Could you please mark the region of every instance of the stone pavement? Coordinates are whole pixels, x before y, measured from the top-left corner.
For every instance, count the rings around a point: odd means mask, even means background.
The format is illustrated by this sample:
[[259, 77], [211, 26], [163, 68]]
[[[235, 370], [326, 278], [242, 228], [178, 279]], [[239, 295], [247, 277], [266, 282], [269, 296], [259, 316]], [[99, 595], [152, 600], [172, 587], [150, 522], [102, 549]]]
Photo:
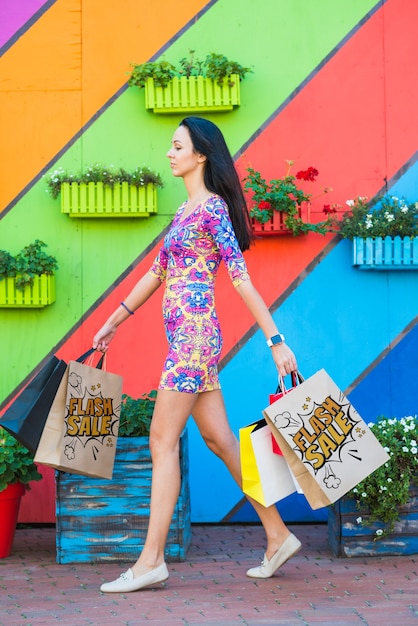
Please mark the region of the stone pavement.
[[23, 528], [17, 530], [12, 555], [0, 561], [0, 626], [87, 626], [127, 625], [182, 626], [212, 625], [223, 626], [298, 626], [330, 624], [334, 626], [418, 626], [418, 557], [351, 558], [337, 559], [329, 551], [326, 524], [290, 525], [291, 530], [303, 541], [304, 548], [271, 579], [259, 580], [247, 578], [244, 571], [262, 558], [264, 537], [261, 525], [193, 525], [193, 542], [184, 563], [169, 563], [170, 579], [156, 588], [127, 594], [103, 594], [98, 590], [102, 581], [115, 578], [128, 566], [111, 563], [59, 565], [55, 561], [55, 528]]

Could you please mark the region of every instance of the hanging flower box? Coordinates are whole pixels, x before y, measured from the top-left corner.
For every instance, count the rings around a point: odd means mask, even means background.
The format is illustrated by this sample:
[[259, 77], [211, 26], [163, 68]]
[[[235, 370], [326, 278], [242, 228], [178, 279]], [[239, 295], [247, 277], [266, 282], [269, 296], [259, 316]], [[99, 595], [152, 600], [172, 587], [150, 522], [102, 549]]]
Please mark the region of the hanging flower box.
[[[132, 555], [138, 553], [144, 545], [149, 523], [152, 465], [148, 436], [136, 437], [118, 437], [113, 476], [111, 480], [92, 478], [57, 471], [57, 494], [56, 515], [57, 521], [56, 544], [58, 563], [97, 563], [120, 562], [132, 560]], [[191, 542], [191, 513], [187, 429], [180, 438], [180, 465], [181, 479], [180, 492], [171, 522], [166, 547], [166, 559], [170, 561], [184, 561]]]
[[354, 237], [353, 242], [353, 265], [358, 266], [359, 269], [392, 270], [418, 270], [418, 237], [388, 237], [364, 238]]
[[155, 86], [154, 78], [147, 79], [145, 86], [145, 106], [147, 110], [151, 110], [155, 113], [182, 113], [229, 111], [240, 105], [240, 76], [235, 74], [224, 79], [223, 84], [219, 85], [216, 81], [203, 76], [173, 77], [166, 87]]
[[92, 183], [63, 182], [61, 186], [61, 211], [71, 217], [80, 218], [93, 218], [102, 217], [106, 218], [137, 217], [147, 217], [157, 213], [157, 187], [153, 183], [143, 186], [132, 185], [126, 182], [115, 183], [111, 186], [102, 182]]
[[15, 278], [9, 277], [0, 280], [0, 308], [42, 308], [55, 302], [55, 275], [43, 275], [34, 277], [32, 285], [28, 285], [22, 290], [17, 289]]
[[[251, 218], [251, 220], [253, 231], [256, 236], [268, 236], [289, 235], [293, 235], [293, 231], [286, 226], [285, 221], [287, 214], [280, 211], [274, 211], [272, 216], [266, 223], [261, 223], [254, 218]], [[298, 215], [301, 219], [301, 210]]]
[[328, 508], [328, 534], [330, 547], [334, 555], [340, 557], [396, 556], [418, 554], [418, 487], [414, 486], [410, 489], [410, 498], [407, 504], [401, 507], [399, 520], [395, 523], [395, 527], [393, 532], [384, 536], [380, 539], [376, 539], [376, 531], [380, 531], [385, 528], [385, 524], [377, 522], [369, 526], [359, 523], [359, 517], [363, 521], [368, 519], [368, 511], [359, 510], [354, 499], [346, 495]]

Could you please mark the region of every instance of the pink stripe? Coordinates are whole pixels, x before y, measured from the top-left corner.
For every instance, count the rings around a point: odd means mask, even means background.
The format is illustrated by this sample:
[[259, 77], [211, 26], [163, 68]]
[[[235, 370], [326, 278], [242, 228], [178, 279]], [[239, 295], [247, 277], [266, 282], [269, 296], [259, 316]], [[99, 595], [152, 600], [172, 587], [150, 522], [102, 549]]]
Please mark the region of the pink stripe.
[[45, 0], [25, 0], [24, 2], [13, 0], [1, 0], [0, 5], [0, 47], [4, 45], [45, 3]]

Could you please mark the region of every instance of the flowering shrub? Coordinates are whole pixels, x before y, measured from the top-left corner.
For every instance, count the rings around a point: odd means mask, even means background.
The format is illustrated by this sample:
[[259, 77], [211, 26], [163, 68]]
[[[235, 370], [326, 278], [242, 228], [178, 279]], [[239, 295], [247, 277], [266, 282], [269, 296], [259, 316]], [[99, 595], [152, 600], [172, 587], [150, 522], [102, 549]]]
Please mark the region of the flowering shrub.
[[[252, 205], [250, 209], [250, 216], [258, 222], [263, 224], [269, 221], [273, 216], [274, 210], [286, 213], [285, 226], [296, 235], [310, 231], [325, 234], [330, 228], [332, 224], [331, 216], [337, 211], [336, 205], [324, 205], [323, 211], [326, 216], [326, 220], [315, 224], [304, 222], [300, 216], [302, 204], [310, 202], [312, 195], [299, 188], [296, 181], [301, 180], [315, 183], [319, 171], [315, 167], [310, 167], [306, 170], [298, 171], [295, 176], [290, 173], [293, 161], [287, 160], [287, 169], [286, 174], [283, 178], [273, 179], [268, 182], [262, 177], [260, 173], [252, 168], [247, 168], [248, 175], [244, 179], [244, 190], [252, 193]], [[324, 187], [321, 193], [327, 193], [333, 190], [329, 187]]]
[[387, 419], [381, 416], [375, 424], [368, 424], [372, 431], [390, 456], [389, 461], [375, 471], [355, 487], [350, 493], [356, 501], [358, 509], [366, 507], [370, 510], [370, 517], [368, 521], [364, 521], [361, 517], [357, 518], [357, 523], [366, 525], [378, 521], [388, 524], [385, 530], [379, 528], [376, 532], [375, 540], [393, 531], [396, 522], [399, 518], [399, 507], [408, 502], [410, 485], [416, 484], [418, 476], [418, 421], [417, 416], [408, 416], [401, 419]]
[[164, 186], [161, 177], [146, 167], [136, 167], [133, 171], [129, 171], [121, 167], [116, 169], [114, 165], [104, 166], [100, 164], [94, 164], [77, 173], [59, 168], [55, 170], [46, 176], [47, 190], [53, 198], [57, 198], [60, 192], [61, 184], [65, 182], [71, 183], [73, 182], [78, 183], [101, 182], [105, 185], [112, 186], [116, 183], [126, 182], [131, 185], [141, 187], [151, 183], [159, 187]]
[[347, 201], [350, 210], [344, 213], [340, 220], [334, 220], [334, 224], [342, 237], [352, 239], [356, 237], [365, 238], [370, 237], [374, 238], [390, 236], [413, 237], [418, 236], [418, 202], [407, 203], [406, 201], [395, 196], [384, 196], [374, 208], [369, 203], [367, 197], [360, 197]]

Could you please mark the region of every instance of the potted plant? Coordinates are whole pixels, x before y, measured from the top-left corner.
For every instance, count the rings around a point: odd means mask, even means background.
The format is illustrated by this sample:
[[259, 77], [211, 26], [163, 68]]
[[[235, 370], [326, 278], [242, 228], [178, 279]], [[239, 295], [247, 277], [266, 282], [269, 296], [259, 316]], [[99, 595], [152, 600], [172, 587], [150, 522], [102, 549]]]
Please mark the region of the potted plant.
[[55, 279], [54, 272], [58, 267], [56, 258], [47, 254], [43, 249], [48, 245], [37, 239], [32, 243], [26, 246], [15, 256], [4, 250], [0, 250], [0, 307], [8, 307], [19, 308], [24, 307], [41, 308], [55, 301]]
[[[100, 479], [57, 472], [57, 563], [86, 562], [118, 562], [128, 560], [144, 545], [148, 524], [151, 489], [152, 462], [149, 447], [149, 430], [155, 403], [156, 390], [137, 398], [123, 394], [118, 439], [113, 476], [111, 480]], [[188, 474], [188, 444], [186, 429], [180, 438], [180, 458], [181, 480], [180, 493], [170, 527], [165, 557], [169, 560], [184, 560], [191, 542], [190, 497]]]
[[418, 531], [416, 523], [418, 512], [418, 416], [408, 416], [401, 419], [389, 419], [382, 417], [369, 427], [390, 456], [389, 461], [376, 470], [329, 509], [328, 525], [330, 545], [337, 556], [363, 556], [413, 554], [418, 553]]
[[353, 240], [353, 264], [361, 269], [418, 269], [418, 202], [408, 202], [395, 196], [386, 196], [373, 202], [369, 202], [367, 197], [357, 197], [346, 202], [350, 209], [344, 213], [340, 219], [334, 219], [334, 225], [342, 237]]
[[5, 558], [10, 554], [14, 537], [21, 499], [29, 485], [30, 481], [39, 481], [42, 477], [33, 461], [33, 455], [10, 434], [4, 429], [0, 427], [0, 517], [1, 521], [0, 544], [0, 558]]
[[161, 177], [147, 167], [137, 167], [131, 170], [120, 167], [92, 164], [77, 172], [70, 171], [60, 168], [46, 175], [47, 190], [54, 199], [61, 195], [61, 211], [71, 217], [102, 217], [106, 218], [115, 217], [146, 217], [157, 213], [157, 187], [164, 187]]
[[236, 61], [230, 61], [226, 56], [212, 52], [203, 60], [196, 59], [194, 50], [190, 50], [188, 57], [181, 58], [177, 67], [165, 60], [132, 65], [132, 70], [128, 81], [129, 85], [145, 89], [145, 108], [156, 113], [175, 113], [211, 111], [229, 111], [240, 105], [240, 82], [251, 69], [244, 67]]
[[[246, 169], [247, 175], [244, 179], [244, 190], [251, 195], [250, 215], [254, 231], [258, 235], [274, 235], [289, 234], [298, 235], [310, 232], [314, 232], [324, 234], [330, 230], [332, 223], [331, 217], [337, 210], [337, 205], [331, 204], [324, 205], [323, 212], [326, 216], [325, 220], [314, 224], [309, 222], [312, 195], [299, 186], [298, 181], [316, 182], [318, 171], [315, 167], [310, 167], [306, 170], [300, 170], [295, 175], [291, 174], [291, 169], [295, 161], [286, 160], [287, 170], [283, 178], [272, 179], [268, 181], [257, 171], [250, 167]], [[333, 190], [329, 187], [324, 187], [321, 192], [325, 194]]]

